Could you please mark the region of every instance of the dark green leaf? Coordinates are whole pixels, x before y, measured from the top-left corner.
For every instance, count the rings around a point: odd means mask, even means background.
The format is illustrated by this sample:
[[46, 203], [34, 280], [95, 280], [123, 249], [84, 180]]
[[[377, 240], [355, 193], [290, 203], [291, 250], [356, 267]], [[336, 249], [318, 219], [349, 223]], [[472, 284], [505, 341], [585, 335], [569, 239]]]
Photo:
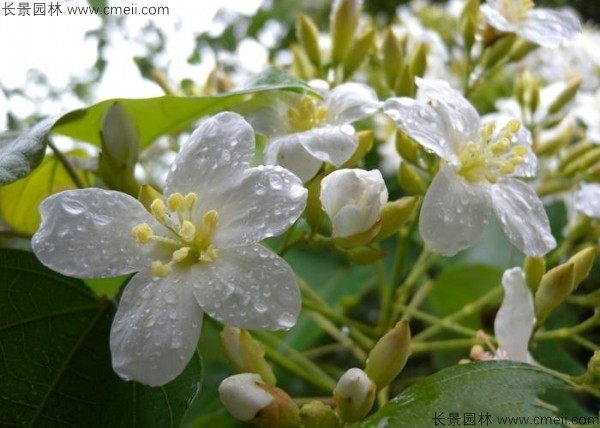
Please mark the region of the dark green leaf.
[[44, 120], [23, 134], [11, 143], [7, 143], [0, 145], [0, 185], [8, 184], [26, 176], [35, 168], [40, 164], [44, 156], [46, 146], [45, 139], [58, 118], [55, 117]]
[[[464, 420], [474, 415], [475, 420], [470, 425], [490, 427], [517, 426], [537, 426], [534, 417], [551, 417], [555, 415], [545, 406], [541, 406], [538, 397], [544, 390], [567, 387], [566, 383], [534, 366], [510, 361], [488, 361], [459, 365], [443, 370], [408, 388], [384, 406], [376, 413], [359, 424], [356, 428], [393, 427], [428, 428], [436, 425], [435, 415], [439, 416], [438, 425], [444, 424], [448, 427], [451, 414], [456, 415], [456, 426], [469, 425]], [[510, 421], [506, 419], [511, 417], [522, 419]], [[479, 419], [486, 418], [487, 423]]]
[[178, 427], [191, 401], [199, 390], [201, 374], [199, 358], [195, 357], [180, 377], [163, 387], [153, 388], [121, 380], [112, 370], [108, 339], [115, 307], [108, 299], [99, 299], [81, 281], [61, 276], [42, 266], [31, 253], [11, 250], [0, 250], [0, 426], [57, 427]]
[[101, 146], [99, 130], [101, 130], [102, 120], [107, 109], [117, 102], [128, 112], [136, 123], [139, 131], [140, 147], [145, 147], [155, 140], [158, 136], [183, 130], [198, 118], [232, 108], [254, 93], [275, 90], [311, 90], [308, 86], [300, 81], [291, 77], [280, 71], [268, 69], [264, 74], [260, 74], [246, 89], [222, 95], [202, 97], [188, 97], [166, 96], [143, 99], [116, 99], [106, 100], [84, 109], [75, 110], [63, 116], [53, 129], [54, 132]]

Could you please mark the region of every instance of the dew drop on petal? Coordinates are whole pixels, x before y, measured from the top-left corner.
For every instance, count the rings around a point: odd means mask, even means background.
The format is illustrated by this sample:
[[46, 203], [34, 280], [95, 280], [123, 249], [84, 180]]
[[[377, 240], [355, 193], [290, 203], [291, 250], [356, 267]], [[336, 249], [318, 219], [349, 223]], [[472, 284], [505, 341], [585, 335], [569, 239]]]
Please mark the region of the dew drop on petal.
[[277, 321], [281, 327], [287, 329], [293, 327], [295, 323], [296, 319], [296, 317], [292, 314], [288, 312], [283, 312], [279, 317]]

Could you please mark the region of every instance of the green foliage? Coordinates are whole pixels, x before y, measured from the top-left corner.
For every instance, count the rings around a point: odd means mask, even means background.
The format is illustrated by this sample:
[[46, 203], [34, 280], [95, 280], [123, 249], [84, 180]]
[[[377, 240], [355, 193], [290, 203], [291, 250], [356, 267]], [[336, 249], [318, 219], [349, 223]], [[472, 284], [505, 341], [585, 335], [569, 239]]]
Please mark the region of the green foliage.
[[[496, 427], [507, 426], [507, 422], [503, 423], [497, 418], [506, 417], [517, 417], [534, 419], [532, 417], [553, 417], [554, 415], [547, 407], [540, 405], [537, 399], [542, 391], [552, 388], [564, 388], [566, 383], [542, 370], [526, 364], [507, 361], [488, 361], [455, 366], [441, 371], [408, 388], [384, 406], [376, 413], [359, 424], [356, 428], [393, 427], [408, 426], [418, 428], [428, 428], [435, 425], [435, 415], [440, 416], [443, 423], [447, 424], [450, 413], [457, 414], [461, 422], [465, 414], [475, 414], [475, 424], [481, 415], [490, 415], [490, 423], [480, 423], [479, 426]], [[528, 425], [522, 419], [515, 424]]]
[[0, 380], [0, 425], [38, 427], [58, 426], [113, 427], [178, 427], [190, 403], [200, 388], [201, 368], [199, 357], [195, 357], [180, 377], [163, 387], [153, 388], [121, 380], [112, 370], [110, 353], [107, 345], [110, 328], [115, 309], [112, 301], [97, 298], [81, 281], [56, 274], [43, 266], [29, 253], [11, 250], [0, 250]]

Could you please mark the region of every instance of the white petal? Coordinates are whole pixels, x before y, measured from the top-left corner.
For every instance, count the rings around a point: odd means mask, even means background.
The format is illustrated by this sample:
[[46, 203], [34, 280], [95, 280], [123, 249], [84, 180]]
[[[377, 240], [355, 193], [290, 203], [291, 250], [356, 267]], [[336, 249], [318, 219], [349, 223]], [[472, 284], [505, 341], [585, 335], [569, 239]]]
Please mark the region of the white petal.
[[153, 386], [166, 384], [180, 374], [189, 362], [195, 351], [200, 334], [202, 318], [202, 312], [193, 295], [191, 281], [196, 279], [190, 272], [174, 269], [171, 273], [162, 278], [153, 277], [149, 269], [135, 275], [126, 287], [120, 300], [117, 312], [113, 321], [110, 336], [110, 345], [114, 370], [124, 379], [136, 381]]
[[488, 2], [480, 6], [480, 10], [486, 22], [493, 27], [503, 32], [514, 32], [518, 26], [508, 21], [504, 15], [495, 7]]
[[373, 89], [365, 84], [357, 83], [346, 83], [338, 86], [329, 92], [325, 100], [325, 105], [327, 108], [327, 122], [333, 125], [341, 125], [359, 120], [368, 117], [377, 111], [380, 105], [377, 95]]
[[254, 153], [255, 144], [253, 128], [239, 115], [231, 112], [223, 112], [205, 120], [193, 134], [177, 156], [174, 164], [167, 177], [165, 189], [165, 196], [178, 191], [183, 194], [190, 192], [200, 193], [200, 204], [205, 204], [209, 210], [215, 199], [228, 187], [234, 185], [244, 170], [248, 168], [251, 159]]
[[526, 19], [517, 31], [517, 34], [521, 37], [545, 47], [556, 47], [566, 40], [570, 39], [582, 31], [580, 22], [571, 14], [567, 12], [542, 8], [534, 8], [528, 14]]
[[241, 105], [236, 111], [240, 111], [252, 126], [256, 132], [269, 137], [274, 137], [288, 134], [290, 131], [288, 111], [290, 106], [298, 103], [303, 95], [287, 91], [279, 91], [253, 97], [251, 100]]
[[193, 268], [202, 276], [202, 281], [198, 281], [194, 288], [194, 294], [203, 310], [212, 317], [225, 324], [244, 329], [264, 329], [268, 330], [287, 329], [294, 325], [300, 310], [300, 295], [294, 274], [289, 265], [280, 257], [259, 245], [222, 250], [215, 262]]
[[322, 161], [333, 165], [339, 167], [350, 158], [358, 146], [358, 138], [352, 125], [345, 125], [343, 126], [325, 126], [314, 128], [305, 132], [295, 134], [305, 149], [314, 157]]
[[149, 265], [150, 261], [159, 257], [164, 253], [150, 244], [137, 244], [131, 236], [131, 230], [136, 224], [147, 223], [155, 232], [164, 230], [137, 200], [126, 194], [118, 192], [92, 188], [88, 189], [66, 191], [50, 196], [41, 203], [40, 210], [42, 221], [41, 226], [32, 239], [33, 250], [42, 263], [56, 271], [69, 276], [84, 278], [111, 277], [138, 271]]
[[303, 182], [307, 182], [315, 176], [321, 167], [323, 162], [313, 156], [304, 148], [296, 134], [278, 138], [270, 142], [265, 151], [265, 162], [270, 165], [279, 165], [287, 169], [299, 177]]
[[420, 234], [431, 251], [450, 256], [474, 244], [480, 237], [491, 213], [491, 202], [486, 185], [468, 183], [455, 173], [452, 167], [444, 165], [434, 179], [425, 196], [420, 215]]
[[575, 202], [575, 209], [589, 217], [594, 218], [600, 218], [600, 184], [594, 183], [586, 184], [588, 183], [581, 183], [581, 189], [576, 193]]
[[492, 186], [492, 203], [494, 211], [511, 243], [528, 256], [542, 257], [556, 246], [556, 242], [550, 231], [549, 221], [543, 205], [535, 191], [527, 184], [512, 178], [502, 178], [497, 184]]
[[215, 245], [219, 248], [252, 244], [266, 238], [278, 235], [288, 229], [298, 218], [302, 213], [306, 205], [307, 191], [303, 186], [299, 178], [280, 166], [260, 166], [248, 170], [238, 185], [221, 196], [217, 210], [219, 215], [219, 221], [214, 237]]
[[525, 277], [521, 268], [517, 267], [505, 271], [502, 280], [502, 284], [504, 288], [504, 297], [495, 319], [494, 330], [500, 349], [507, 359], [525, 362], [532, 364], [534, 361], [528, 351], [528, 344], [535, 321], [533, 297], [525, 282]]
[[249, 373], [241, 373], [229, 377], [223, 380], [218, 389], [221, 401], [229, 413], [237, 419], [243, 421], [249, 421], [255, 418], [259, 412], [274, 401], [274, 397], [260, 386], [264, 383], [259, 374]]

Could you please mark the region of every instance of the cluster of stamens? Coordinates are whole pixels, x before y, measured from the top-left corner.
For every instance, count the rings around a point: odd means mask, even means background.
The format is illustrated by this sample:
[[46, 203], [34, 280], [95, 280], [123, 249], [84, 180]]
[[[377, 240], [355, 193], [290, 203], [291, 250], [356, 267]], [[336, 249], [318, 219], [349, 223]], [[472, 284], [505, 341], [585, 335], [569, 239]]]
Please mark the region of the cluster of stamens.
[[499, 135], [492, 139], [495, 130], [496, 124], [492, 122], [482, 127], [480, 131], [480, 143], [468, 142], [459, 154], [460, 166], [457, 173], [470, 182], [480, 182], [485, 180], [491, 183], [496, 183], [501, 175], [513, 174], [516, 168], [525, 162], [524, 156], [528, 150], [526, 146], [520, 145], [512, 145], [511, 142], [521, 125], [518, 120], [511, 120], [499, 133]]
[[509, 21], [515, 23], [521, 22], [526, 19], [527, 15], [530, 10], [534, 8], [534, 4], [533, 0], [501, 0], [500, 5], [500, 10], [503, 16]]
[[327, 109], [324, 105], [319, 105], [311, 96], [304, 96], [301, 100], [299, 104], [288, 109], [288, 119], [293, 132], [301, 132], [309, 130], [323, 122], [326, 118], [327, 114]]
[[213, 262], [218, 258], [218, 250], [212, 242], [212, 234], [218, 223], [218, 213], [214, 210], [207, 211], [203, 216], [200, 224], [194, 224], [192, 217], [193, 210], [198, 198], [197, 194], [189, 193], [184, 196], [180, 193], [173, 193], [166, 199], [166, 205], [162, 198], [155, 199], [150, 206], [150, 212], [157, 221], [173, 233], [168, 236], [157, 235], [147, 223], [138, 224], [132, 228], [131, 233], [134, 240], [140, 244], [154, 243], [162, 246], [171, 251], [171, 260], [167, 263], [157, 260], [152, 262], [151, 267], [152, 272], [155, 276], [163, 277], [171, 272], [173, 265], [178, 263]]

